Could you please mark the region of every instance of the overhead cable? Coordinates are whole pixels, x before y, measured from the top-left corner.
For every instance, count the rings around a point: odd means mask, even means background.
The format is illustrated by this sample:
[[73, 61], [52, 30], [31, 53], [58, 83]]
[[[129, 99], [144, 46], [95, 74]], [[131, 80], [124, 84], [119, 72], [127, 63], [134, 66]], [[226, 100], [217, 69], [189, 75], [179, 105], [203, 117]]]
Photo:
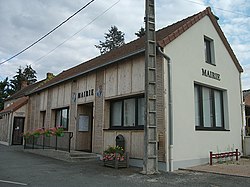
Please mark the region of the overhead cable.
[[100, 14], [97, 16], [91, 21], [83, 27], [78, 31], [65, 40], [54, 48], [47, 53], [36, 60], [33, 62], [35, 63], [41, 60], [53, 52], [58, 48], [68, 41], [83, 30], [84, 29], [95, 21], [100, 17], [103, 15], [116, 5], [121, 0], [119, 0], [117, 1], [104, 11]]
[[21, 54], [39, 42], [45, 38], [53, 32], [64, 24], [77, 14], [87, 7], [88, 6], [93, 2], [95, 1], [93, 0], [90, 1], [85, 5], [69, 17], [53, 29], [43, 36], [31, 44], [27, 47], [22, 50], [16, 54], [5, 60], [0, 63], [0, 65], [1, 65], [7, 62]]

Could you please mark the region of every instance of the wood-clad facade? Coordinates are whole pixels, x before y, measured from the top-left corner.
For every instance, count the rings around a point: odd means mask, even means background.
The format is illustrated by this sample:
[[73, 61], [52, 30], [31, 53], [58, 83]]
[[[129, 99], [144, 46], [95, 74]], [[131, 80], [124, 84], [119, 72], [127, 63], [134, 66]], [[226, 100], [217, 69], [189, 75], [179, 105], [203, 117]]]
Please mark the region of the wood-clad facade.
[[[68, 123], [68, 131], [74, 132], [71, 148], [77, 150], [89, 151], [101, 154], [106, 147], [116, 145], [115, 137], [120, 134], [124, 136], [126, 144], [126, 150], [130, 153], [130, 157], [142, 159], [143, 155], [144, 132], [143, 128], [138, 129], [132, 126], [128, 127], [114, 129], [110, 127], [110, 103], [117, 100], [131, 98], [144, 97], [144, 58], [143, 53], [117, 63], [112, 64], [108, 66], [75, 78], [44, 90], [38, 93], [30, 95], [28, 114], [29, 112], [28, 123], [25, 130], [28, 131], [41, 127], [50, 128], [61, 124], [56, 124], [56, 110], [65, 108], [69, 110]], [[163, 116], [163, 81], [162, 73], [159, 73], [157, 86], [159, 91], [158, 94], [159, 98], [157, 107], [158, 111], [159, 141], [159, 159], [164, 162], [164, 144], [165, 138], [163, 133], [160, 132], [164, 130]], [[81, 116], [88, 116], [89, 124], [88, 131], [79, 131]], [[162, 69], [162, 58], [158, 57], [158, 69]]]

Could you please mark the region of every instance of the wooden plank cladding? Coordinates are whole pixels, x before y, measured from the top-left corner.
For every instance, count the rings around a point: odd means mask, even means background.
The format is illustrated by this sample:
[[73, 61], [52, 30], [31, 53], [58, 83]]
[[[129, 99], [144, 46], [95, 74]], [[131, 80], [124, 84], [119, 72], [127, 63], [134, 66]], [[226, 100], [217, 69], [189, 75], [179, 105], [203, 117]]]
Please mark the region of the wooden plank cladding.
[[128, 152], [131, 159], [132, 158], [136, 158], [141, 159], [143, 158], [144, 132], [143, 130], [134, 131], [126, 130], [121, 130], [117, 131], [113, 130], [104, 130], [104, 149], [105, 149], [110, 146], [115, 146], [116, 144], [115, 140], [116, 136], [120, 135], [121, 134], [125, 139], [125, 152]]
[[143, 57], [139, 57], [139, 58], [129, 60], [123, 63], [112, 65], [110, 68], [106, 69], [105, 76], [105, 86], [106, 84], [105, 94], [106, 98], [111, 97], [113, 97], [119, 95], [124, 95], [143, 91], [144, 93], [144, 61]]

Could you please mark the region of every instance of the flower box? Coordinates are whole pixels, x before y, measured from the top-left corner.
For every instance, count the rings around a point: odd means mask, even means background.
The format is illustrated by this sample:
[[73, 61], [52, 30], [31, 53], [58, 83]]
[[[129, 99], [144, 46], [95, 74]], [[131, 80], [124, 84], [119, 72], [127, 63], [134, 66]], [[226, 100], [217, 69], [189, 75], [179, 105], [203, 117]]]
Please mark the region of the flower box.
[[105, 160], [104, 158], [103, 162], [104, 166], [116, 168], [116, 169], [121, 168], [128, 168], [129, 166], [129, 155], [127, 151], [124, 155], [124, 159], [120, 160], [116, 155], [115, 158], [111, 160]]

